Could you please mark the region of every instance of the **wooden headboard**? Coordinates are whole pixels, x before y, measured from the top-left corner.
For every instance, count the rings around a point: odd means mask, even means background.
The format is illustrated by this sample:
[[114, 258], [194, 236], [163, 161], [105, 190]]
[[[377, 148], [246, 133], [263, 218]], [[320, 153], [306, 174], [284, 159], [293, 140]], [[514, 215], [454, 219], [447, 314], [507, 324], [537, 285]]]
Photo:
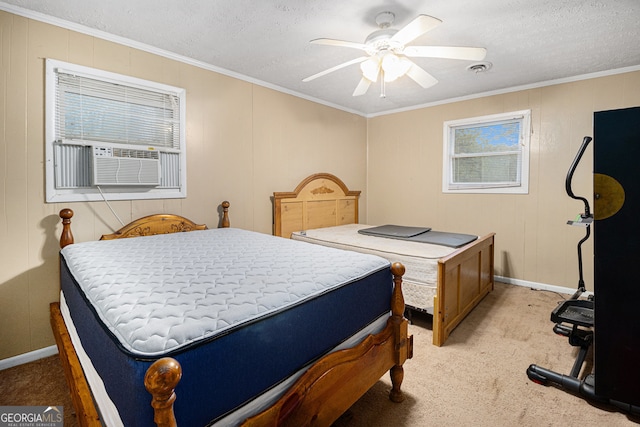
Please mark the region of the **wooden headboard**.
[[330, 173], [318, 173], [305, 178], [292, 192], [274, 192], [274, 235], [289, 238], [292, 232], [339, 225], [358, 223], [358, 202], [361, 191], [350, 191], [340, 179]]
[[[171, 214], [154, 214], [135, 220], [119, 229], [115, 233], [102, 235], [100, 240], [108, 240], [160, 234], [165, 234], [198, 230], [204, 230], [208, 227], [203, 224], [197, 224], [190, 220], [179, 215]], [[59, 215], [62, 219], [63, 228], [60, 239], [60, 247], [63, 248], [68, 245], [74, 243], [73, 233], [71, 231], [71, 219], [75, 213], [71, 209], [65, 208], [60, 211]], [[220, 228], [226, 228], [230, 227], [228, 211], [230, 204], [227, 200], [221, 203], [222, 215], [222, 219], [220, 224]]]

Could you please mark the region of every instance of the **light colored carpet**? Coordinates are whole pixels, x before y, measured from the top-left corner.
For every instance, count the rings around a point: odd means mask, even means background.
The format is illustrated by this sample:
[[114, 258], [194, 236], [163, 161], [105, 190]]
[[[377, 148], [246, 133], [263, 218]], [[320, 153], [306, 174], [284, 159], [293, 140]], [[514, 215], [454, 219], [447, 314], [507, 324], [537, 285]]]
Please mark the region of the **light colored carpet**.
[[[540, 386], [529, 381], [525, 372], [529, 364], [533, 363], [567, 374], [571, 369], [576, 353], [566, 339], [553, 334], [550, 313], [562, 296], [554, 293], [498, 283], [495, 288], [452, 334], [443, 347], [433, 347], [430, 317], [416, 315], [409, 331], [414, 335], [414, 357], [406, 363], [403, 387], [406, 397], [404, 402], [396, 404], [389, 401], [387, 395], [390, 385], [388, 376], [384, 377], [335, 423], [335, 427], [512, 426], [634, 426], [640, 422], [610, 408], [600, 408], [557, 388]], [[77, 426], [60, 364], [55, 356], [0, 372], [0, 405], [65, 405], [65, 426]]]
[[[394, 404], [385, 398], [391, 384], [389, 378], [384, 378], [357, 402], [335, 425], [340, 427], [458, 426], [629, 426], [640, 422], [610, 408], [598, 408], [577, 397], [552, 386], [546, 387], [531, 382], [526, 375], [526, 368], [533, 363], [568, 375], [578, 351], [569, 345], [567, 339], [553, 333], [550, 312], [564, 296], [552, 292], [531, 290], [525, 287], [497, 283], [495, 288], [453, 332], [443, 347], [432, 346], [431, 320], [425, 316], [415, 317], [409, 331], [414, 337], [414, 357], [405, 363], [403, 388], [406, 398], [402, 404]], [[591, 371], [591, 365], [583, 369]]]

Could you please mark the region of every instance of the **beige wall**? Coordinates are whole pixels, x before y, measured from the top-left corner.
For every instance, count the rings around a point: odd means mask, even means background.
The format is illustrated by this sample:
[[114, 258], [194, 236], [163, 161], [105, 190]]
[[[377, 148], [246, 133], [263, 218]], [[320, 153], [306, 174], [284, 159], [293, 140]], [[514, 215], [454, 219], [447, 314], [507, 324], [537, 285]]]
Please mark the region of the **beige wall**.
[[91, 240], [119, 228], [119, 223], [104, 203], [45, 204], [44, 196], [44, 59], [51, 58], [178, 86], [187, 89], [187, 131], [188, 195], [187, 199], [112, 202], [116, 211], [125, 223], [140, 216], [158, 212], [177, 213], [214, 227], [218, 221], [217, 206], [224, 199], [231, 201], [231, 221], [234, 226], [271, 234], [272, 208], [270, 197], [274, 191], [292, 190], [304, 177], [317, 172], [329, 172], [341, 177], [350, 188], [364, 189], [366, 182], [366, 119], [193, 66], [4, 12], [0, 12], [0, 359], [54, 345], [48, 319], [48, 304], [59, 299], [58, 263], [59, 212], [64, 206], [75, 210], [74, 233], [77, 241]]
[[[48, 304], [59, 299], [58, 261], [59, 209], [69, 206], [75, 211], [74, 233], [77, 241], [91, 240], [120, 226], [104, 203], [44, 204], [44, 58], [52, 58], [179, 86], [187, 89], [188, 198], [184, 199], [111, 203], [125, 222], [150, 213], [175, 212], [211, 226], [217, 224], [217, 207], [221, 200], [231, 200], [231, 225], [266, 233], [271, 233], [271, 193], [293, 189], [304, 177], [317, 172], [329, 172], [338, 176], [353, 190], [363, 190], [359, 219], [372, 224], [393, 223], [425, 225], [438, 229], [479, 234], [497, 232], [496, 268], [499, 276], [574, 288], [577, 278], [575, 246], [583, 231], [564, 224], [583, 208], [564, 194], [564, 175], [584, 135], [591, 135], [593, 111], [640, 105], [640, 72], [553, 86], [472, 100], [368, 119], [340, 111], [176, 61], [0, 11], [0, 274], [0, 360], [54, 344], [48, 320]], [[526, 195], [454, 195], [441, 193], [442, 147], [442, 121], [530, 108], [533, 112], [530, 194]], [[589, 150], [575, 178], [576, 194], [591, 194], [591, 155]], [[592, 284], [592, 262], [586, 260], [587, 283]], [[589, 254], [591, 242], [584, 249]]]
[[[496, 275], [543, 284], [575, 288], [578, 282], [577, 243], [584, 235], [584, 229], [567, 226], [565, 222], [584, 210], [583, 204], [568, 197], [564, 185], [566, 173], [584, 137], [593, 135], [593, 112], [640, 105], [640, 71], [487, 97], [368, 119], [368, 222], [372, 224], [395, 223], [429, 226], [435, 229], [475, 234], [496, 232]], [[528, 195], [486, 195], [442, 194], [443, 121], [519, 110], [532, 109], [532, 132], [530, 159], [530, 190]], [[590, 148], [584, 155], [573, 180], [574, 193], [592, 199], [592, 152]], [[593, 239], [583, 245], [585, 281], [589, 290], [593, 290]]]

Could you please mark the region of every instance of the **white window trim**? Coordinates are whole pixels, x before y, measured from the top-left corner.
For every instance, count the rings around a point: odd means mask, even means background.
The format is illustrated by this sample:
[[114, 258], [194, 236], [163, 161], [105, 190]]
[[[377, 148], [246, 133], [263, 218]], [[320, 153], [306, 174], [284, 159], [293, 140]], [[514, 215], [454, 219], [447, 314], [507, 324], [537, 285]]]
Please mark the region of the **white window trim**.
[[[528, 194], [529, 188], [529, 159], [531, 128], [531, 110], [521, 110], [512, 112], [496, 114], [464, 119], [445, 121], [443, 125], [443, 158], [442, 189], [443, 193], [476, 193], [499, 194]], [[472, 125], [476, 124], [481, 125], [507, 120], [515, 119], [516, 118], [521, 118], [522, 124], [520, 131], [520, 143], [522, 147], [521, 170], [520, 168], [521, 178], [520, 185], [514, 186], [493, 186], [489, 187], [473, 186], [452, 186], [452, 159], [451, 152], [454, 142], [452, 137], [455, 127]]]
[[[185, 89], [133, 77], [51, 59], [46, 59], [45, 84], [45, 185], [46, 203], [86, 201], [119, 200], [133, 200], [179, 198], [186, 198], [187, 194], [186, 143], [186, 93]], [[103, 80], [135, 87], [176, 94], [179, 99], [179, 107], [181, 124], [179, 133], [180, 147], [180, 188], [121, 187], [90, 187], [67, 189], [55, 189], [55, 181], [54, 146], [57, 133], [55, 113], [56, 109], [56, 73], [58, 69]], [[81, 141], [77, 141], [79, 146], [83, 144], [92, 145], [96, 143]], [[113, 145], [102, 143], [98, 145]], [[166, 149], [167, 152], [176, 150]]]

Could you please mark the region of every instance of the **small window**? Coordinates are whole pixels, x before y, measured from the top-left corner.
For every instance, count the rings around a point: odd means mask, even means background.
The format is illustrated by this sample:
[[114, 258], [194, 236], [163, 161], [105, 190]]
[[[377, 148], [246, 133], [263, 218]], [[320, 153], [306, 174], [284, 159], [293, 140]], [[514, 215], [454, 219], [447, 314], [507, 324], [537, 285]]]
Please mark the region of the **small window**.
[[54, 60], [46, 60], [46, 202], [59, 202], [103, 200], [123, 200], [186, 197], [185, 106], [185, 93], [183, 89]]
[[509, 193], [524, 194], [528, 193], [530, 129], [530, 110], [444, 122], [443, 173], [443, 192], [452, 193]]

